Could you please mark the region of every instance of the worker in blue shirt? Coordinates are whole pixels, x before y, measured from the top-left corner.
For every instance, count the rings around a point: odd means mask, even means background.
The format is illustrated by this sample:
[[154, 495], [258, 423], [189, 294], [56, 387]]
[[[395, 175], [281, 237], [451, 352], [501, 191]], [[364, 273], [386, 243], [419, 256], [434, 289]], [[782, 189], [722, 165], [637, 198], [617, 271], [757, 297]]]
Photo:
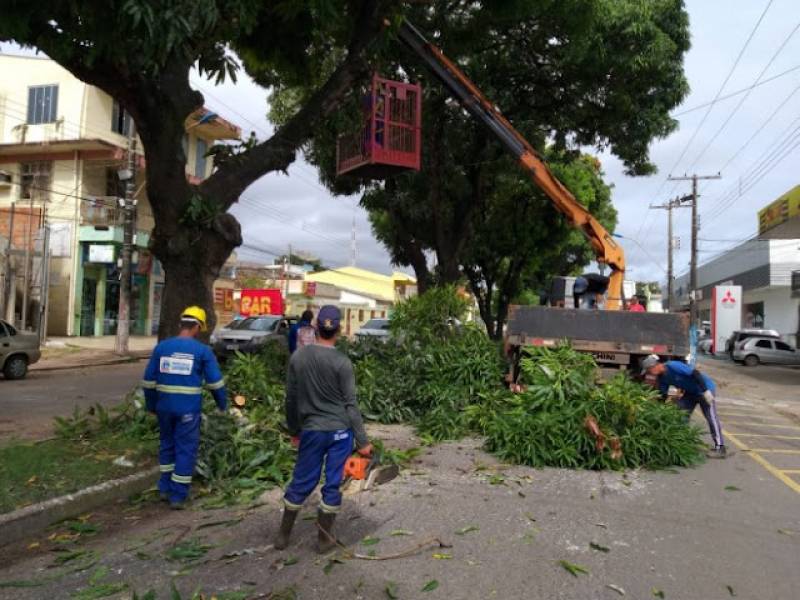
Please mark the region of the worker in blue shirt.
[[227, 404], [225, 384], [216, 359], [210, 348], [196, 339], [199, 334], [207, 330], [205, 310], [197, 306], [192, 306], [185, 309], [181, 315], [179, 335], [160, 342], [154, 349], [141, 383], [145, 396], [147, 410], [157, 415], [160, 433], [159, 461], [161, 474], [158, 487], [161, 497], [175, 509], [183, 508], [187, 500], [193, 476], [200, 439], [203, 382], [211, 392], [220, 411], [225, 411]]
[[713, 381], [707, 376], [688, 364], [678, 361], [661, 362], [657, 355], [651, 354], [642, 361], [642, 375], [649, 374], [656, 377], [661, 395], [666, 399], [671, 385], [683, 391], [683, 395], [677, 400], [677, 406], [691, 414], [698, 403], [708, 424], [714, 447], [707, 455], [712, 458], [725, 458], [727, 454], [720, 422], [717, 413], [715, 402], [716, 387]]

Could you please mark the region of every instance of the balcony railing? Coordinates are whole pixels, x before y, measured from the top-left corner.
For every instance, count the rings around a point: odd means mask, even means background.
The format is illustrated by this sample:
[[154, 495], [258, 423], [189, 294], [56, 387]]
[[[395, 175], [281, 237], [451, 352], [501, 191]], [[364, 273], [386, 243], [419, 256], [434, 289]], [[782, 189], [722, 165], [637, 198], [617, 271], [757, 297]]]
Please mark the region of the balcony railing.
[[106, 227], [121, 226], [124, 220], [123, 211], [117, 205], [118, 198], [111, 196], [104, 196], [102, 197], [95, 197], [91, 200], [84, 200], [81, 204], [81, 225], [85, 225], [99, 227]]

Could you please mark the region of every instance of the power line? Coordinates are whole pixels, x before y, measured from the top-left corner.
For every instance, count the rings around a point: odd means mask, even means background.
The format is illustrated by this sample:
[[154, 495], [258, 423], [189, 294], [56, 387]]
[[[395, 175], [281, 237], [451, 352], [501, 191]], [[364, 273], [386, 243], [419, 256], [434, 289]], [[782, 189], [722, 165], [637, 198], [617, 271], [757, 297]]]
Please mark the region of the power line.
[[[747, 99], [752, 91], [752, 89], [746, 92], [712, 137], [703, 148], [689, 167], [689, 170], [693, 169], [715, 141], [724, 130], [732, 119], [736, 114]], [[800, 28], [800, 21], [790, 32], [761, 71], [754, 83], [758, 83], [763, 77], [766, 72], [784, 49], [794, 35]]]
[[780, 73], [746, 87], [720, 97], [716, 100], [700, 104], [690, 108], [672, 114], [671, 118], [678, 118], [707, 107], [727, 100], [776, 80], [794, 72], [800, 70], [800, 65], [796, 65]]

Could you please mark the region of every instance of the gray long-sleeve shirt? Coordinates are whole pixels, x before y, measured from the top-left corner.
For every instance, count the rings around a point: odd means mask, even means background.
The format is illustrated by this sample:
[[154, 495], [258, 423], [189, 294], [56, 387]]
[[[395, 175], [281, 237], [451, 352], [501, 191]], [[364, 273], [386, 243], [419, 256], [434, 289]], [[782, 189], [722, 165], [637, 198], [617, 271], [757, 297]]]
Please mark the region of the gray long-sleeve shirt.
[[342, 429], [353, 429], [356, 444], [359, 448], [368, 444], [368, 438], [365, 431], [361, 414], [356, 401], [355, 379], [352, 364], [349, 359], [335, 348], [321, 345], [310, 345], [298, 349], [291, 357], [288, 368], [286, 398], [286, 413], [289, 430], [294, 435], [305, 429], [319, 431], [334, 431]]

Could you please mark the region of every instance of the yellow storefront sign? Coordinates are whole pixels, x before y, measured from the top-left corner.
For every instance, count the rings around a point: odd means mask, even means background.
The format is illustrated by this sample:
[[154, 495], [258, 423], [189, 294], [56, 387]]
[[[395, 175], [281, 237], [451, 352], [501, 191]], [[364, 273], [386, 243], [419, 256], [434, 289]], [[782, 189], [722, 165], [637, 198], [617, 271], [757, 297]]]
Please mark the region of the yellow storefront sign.
[[759, 228], [759, 234], [763, 234], [773, 228], [785, 222], [791, 218], [800, 216], [800, 184], [758, 212]]

